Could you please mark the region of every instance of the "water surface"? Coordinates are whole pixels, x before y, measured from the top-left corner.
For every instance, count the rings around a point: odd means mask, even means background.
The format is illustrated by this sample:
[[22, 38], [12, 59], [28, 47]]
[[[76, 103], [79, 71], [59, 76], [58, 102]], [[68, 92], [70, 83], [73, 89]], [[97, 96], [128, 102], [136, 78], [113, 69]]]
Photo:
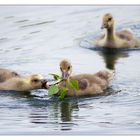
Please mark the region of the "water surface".
[[136, 36], [140, 37], [140, 6], [0, 6], [0, 67], [13, 69], [22, 74], [40, 73], [48, 78], [52, 78], [47, 74], [51, 72], [59, 74], [59, 63], [61, 59], [66, 58], [71, 60], [73, 67], [73, 73], [93, 73], [106, 68], [115, 69], [116, 75], [111, 87], [105, 92], [107, 92], [106, 96], [78, 98], [68, 98], [63, 101], [58, 100], [56, 97], [52, 98], [47, 95], [47, 90], [42, 90], [32, 91], [31, 94], [27, 94], [15, 92], [8, 92], [0, 91], [0, 134], [30, 134], [75, 135], [82, 135], [123, 134], [140, 134], [140, 69], [140, 51], [128, 51], [110, 54], [103, 52], [90, 50], [89, 47], [91, 47], [94, 40], [99, 34], [105, 32], [100, 29], [102, 15], [108, 12], [112, 13], [116, 21], [116, 29], [128, 28], [132, 30]]

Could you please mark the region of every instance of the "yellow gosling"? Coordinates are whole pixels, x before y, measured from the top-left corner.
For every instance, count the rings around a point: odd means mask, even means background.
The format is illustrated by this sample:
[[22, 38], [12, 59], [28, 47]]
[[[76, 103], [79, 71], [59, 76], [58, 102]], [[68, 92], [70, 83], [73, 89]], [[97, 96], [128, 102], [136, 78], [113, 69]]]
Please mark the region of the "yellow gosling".
[[117, 48], [135, 48], [140, 47], [140, 40], [133, 35], [132, 32], [131, 32], [127, 30], [123, 30], [119, 32], [115, 32], [115, 28], [114, 25], [115, 21], [112, 15], [113, 14], [108, 13], [103, 16], [103, 18], [102, 29], [106, 28], [106, 33], [98, 39], [96, 40], [95, 45], [100, 47]]
[[107, 88], [111, 82], [114, 76], [114, 75], [113, 71], [109, 70], [103, 70], [98, 72], [94, 74], [82, 74], [71, 76], [72, 71], [72, 67], [71, 63], [67, 60], [62, 60], [60, 63], [60, 69], [62, 74], [63, 82], [58, 84], [61, 87], [65, 87], [69, 79], [70, 80], [77, 80], [79, 84], [79, 90], [75, 90], [69, 89], [67, 96], [82, 96], [91, 95], [95, 95], [103, 93], [106, 88], [107, 90]]

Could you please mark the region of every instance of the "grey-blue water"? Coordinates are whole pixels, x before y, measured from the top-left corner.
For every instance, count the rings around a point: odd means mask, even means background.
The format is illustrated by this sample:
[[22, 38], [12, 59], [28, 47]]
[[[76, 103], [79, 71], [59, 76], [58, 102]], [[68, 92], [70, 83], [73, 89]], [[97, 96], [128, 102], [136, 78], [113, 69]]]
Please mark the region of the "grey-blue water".
[[105, 31], [100, 29], [101, 25], [102, 15], [108, 12], [112, 13], [116, 21], [116, 29], [119, 30], [126, 28], [131, 29], [136, 36], [140, 37], [140, 6], [0, 6], [0, 67], [5, 68], [13, 69], [22, 74], [40, 73], [50, 79], [49, 73], [59, 73], [59, 63], [61, 59], [66, 58], [71, 60], [73, 67], [73, 73], [94, 73], [107, 67], [111, 69], [115, 69], [116, 75], [111, 87], [105, 92], [109, 93], [104, 96], [79, 98], [67, 98], [63, 101], [58, 100], [58, 98], [47, 96], [47, 91], [45, 90], [32, 91], [29, 95], [21, 93], [0, 91], [0, 134], [30, 134], [77, 135], [128, 134], [140, 134], [140, 51], [129, 51], [110, 54], [98, 51], [95, 51], [88, 49], [94, 41], [94, 38]]

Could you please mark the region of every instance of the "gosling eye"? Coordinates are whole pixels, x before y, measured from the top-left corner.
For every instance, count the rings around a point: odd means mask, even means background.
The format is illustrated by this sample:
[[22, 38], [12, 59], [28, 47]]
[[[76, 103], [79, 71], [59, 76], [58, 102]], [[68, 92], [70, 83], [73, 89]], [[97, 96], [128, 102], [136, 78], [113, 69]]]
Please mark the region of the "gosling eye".
[[31, 80], [36, 83], [39, 82], [39, 81], [40, 80], [36, 79]]
[[111, 21], [112, 20], [111, 16], [109, 19], [108, 17], [108, 21]]
[[12, 72], [13, 76], [18, 76], [20, 75], [15, 72]]
[[70, 70], [70, 66], [68, 66], [68, 70]]

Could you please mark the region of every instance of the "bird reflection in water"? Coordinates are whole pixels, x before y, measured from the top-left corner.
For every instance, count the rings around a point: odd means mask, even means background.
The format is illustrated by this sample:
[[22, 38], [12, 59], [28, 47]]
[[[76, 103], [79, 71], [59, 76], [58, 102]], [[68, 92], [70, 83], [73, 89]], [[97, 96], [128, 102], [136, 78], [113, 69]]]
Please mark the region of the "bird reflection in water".
[[70, 102], [66, 101], [68, 102], [62, 102], [60, 106], [61, 118], [62, 122], [72, 121], [71, 117], [72, 115], [72, 113], [74, 109], [77, 110], [79, 109], [78, 104], [78, 102], [74, 101], [76, 102]]
[[[45, 101], [38, 100], [30, 102], [30, 106], [32, 107], [29, 118], [30, 118], [31, 123], [35, 124], [39, 124], [43, 126], [41, 127], [53, 127], [52, 130], [59, 130], [59, 129], [63, 131], [72, 130], [73, 126], [77, 125], [76, 124], [72, 119], [76, 114], [77, 117], [77, 112], [79, 109], [78, 105], [78, 101], [76, 99], [72, 100], [71, 99], [67, 99], [63, 101], [48, 101], [50, 100], [43, 102]], [[54, 121], [49, 121], [52, 120]]]
[[112, 49], [108, 48], [107, 50], [107, 48], [103, 50], [98, 52], [100, 56], [102, 56], [106, 66], [106, 68], [113, 70], [115, 70], [115, 65], [120, 58], [125, 58], [129, 57], [129, 55], [127, 51], [123, 51], [115, 49]]
[[[65, 101], [61, 102], [60, 107], [60, 111], [61, 117], [60, 115], [62, 123], [60, 123], [61, 125], [61, 130], [67, 131], [65, 130], [71, 130], [74, 125], [77, 125], [73, 122], [72, 118], [77, 114], [75, 114], [79, 109], [77, 100], [75, 98], [74, 102], [69, 100], [70, 101]], [[73, 112], [75, 109], [76, 112], [75, 113]]]

